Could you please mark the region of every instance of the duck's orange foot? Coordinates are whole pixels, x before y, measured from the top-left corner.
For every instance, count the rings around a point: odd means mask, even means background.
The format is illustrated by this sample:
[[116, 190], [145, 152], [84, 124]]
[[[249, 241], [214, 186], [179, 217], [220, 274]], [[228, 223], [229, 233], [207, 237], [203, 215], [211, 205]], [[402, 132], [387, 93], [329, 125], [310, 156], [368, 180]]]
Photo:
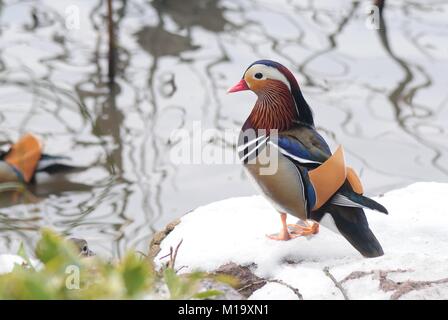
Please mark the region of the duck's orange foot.
[[295, 237], [300, 236], [304, 236], [317, 234], [319, 231], [319, 224], [315, 222], [305, 222], [306, 225], [304, 226], [297, 224], [288, 224], [288, 225], [292, 230], [292, 235], [295, 235]]
[[280, 241], [287, 241], [295, 238], [300, 236], [301, 235], [293, 234], [292, 234], [288, 232], [283, 232], [283, 229], [279, 234], [265, 235], [270, 239]]

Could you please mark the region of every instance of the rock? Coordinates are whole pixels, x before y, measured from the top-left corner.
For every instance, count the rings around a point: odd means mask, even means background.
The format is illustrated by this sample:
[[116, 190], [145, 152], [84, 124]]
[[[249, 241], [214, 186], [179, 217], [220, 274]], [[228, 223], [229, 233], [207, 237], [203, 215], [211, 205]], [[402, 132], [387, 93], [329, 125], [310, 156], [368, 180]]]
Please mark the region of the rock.
[[176, 219], [168, 224], [162, 231], [158, 231], [153, 237], [150, 243], [149, 248], [148, 256], [152, 259], [156, 257], [160, 252], [160, 244], [167, 235], [173, 230], [174, 230], [175, 226], [180, 223], [180, 219]]
[[210, 280], [212, 279], [205, 279], [201, 281], [200, 286], [200, 292], [210, 290], [217, 290], [224, 293], [211, 299], [215, 300], [242, 300], [246, 298], [236, 290], [229, 285], [221, 282]]
[[220, 266], [214, 273], [218, 275], [222, 274], [227, 275], [232, 277], [238, 281], [238, 292], [247, 299], [253, 292], [262, 287], [266, 284], [265, 280], [257, 276], [252, 272], [248, 266], [241, 266], [234, 263], [227, 263], [227, 264]]

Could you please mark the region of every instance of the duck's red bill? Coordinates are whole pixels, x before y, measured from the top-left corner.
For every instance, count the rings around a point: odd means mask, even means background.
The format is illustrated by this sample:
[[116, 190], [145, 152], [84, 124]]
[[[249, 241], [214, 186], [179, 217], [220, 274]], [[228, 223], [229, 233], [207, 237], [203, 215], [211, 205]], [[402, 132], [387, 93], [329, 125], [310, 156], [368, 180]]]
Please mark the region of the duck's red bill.
[[249, 88], [245, 80], [243, 79], [241, 79], [238, 83], [227, 90], [227, 93], [231, 93], [245, 90], [249, 90]]

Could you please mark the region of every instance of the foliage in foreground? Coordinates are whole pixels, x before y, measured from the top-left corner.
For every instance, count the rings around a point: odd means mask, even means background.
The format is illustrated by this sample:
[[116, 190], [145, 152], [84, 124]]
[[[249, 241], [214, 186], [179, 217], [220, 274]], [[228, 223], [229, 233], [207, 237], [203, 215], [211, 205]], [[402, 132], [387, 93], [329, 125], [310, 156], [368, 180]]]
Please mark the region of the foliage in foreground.
[[21, 246], [18, 254], [27, 262], [22, 265], [16, 265], [11, 273], [0, 275], [0, 299], [116, 299], [167, 298], [176, 299], [207, 298], [222, 294], [217, 290], [200, 291], [200, 281], [209, 276], [201, 273], [192, 273], [184, 275], [178, 275], [174, 269], [173, 263], [159, 271], [155, 269], [153, 262], [137, 253], [130, 250], [119, 262], [109, 262], [95, 256], [86, 258], [80, 256], [75, 246], [50, 230], [43, 230], [35, 250], [35, 255], [38, 261], [30, 260]]

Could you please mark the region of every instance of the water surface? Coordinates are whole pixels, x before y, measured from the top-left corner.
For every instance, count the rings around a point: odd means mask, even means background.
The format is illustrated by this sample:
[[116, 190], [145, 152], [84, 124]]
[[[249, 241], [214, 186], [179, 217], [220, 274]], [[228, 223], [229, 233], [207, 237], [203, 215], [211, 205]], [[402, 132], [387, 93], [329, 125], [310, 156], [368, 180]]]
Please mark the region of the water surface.
[[0, 252], [15, 250], [20, 240], [32, 247], [41, 226], [49, 226], [66, 234], [86, 238], [96, 252], [118, 257], [126, 248], [135, 247], [145, 252], [152, 234], [167, 223], [197, 206], [228, 197], [255, 194], [239, 165], [173, 164], [169, 155], [176, 142], [170, 135], [176, 129], [192, 130], [194, 121], [200, 121], [202, 127], [217, 129], [205, 144], [234, 153], [233, 141], [218, 134], [227, 130], [239, 130], [256, 98], [250, 93], [226, 95], [225, 90], [239, 80], [247, 65], [258, 59], [267, 58], [281, 62], [295, 72], [306, 99], [313, 108], [317, 125], [333, 147], [343, 143], [347, 154], [347, 161], [360, 173], [368, 193], [374, 195], [418, 181], [448, 181], [448, 95], [447, 86], [448, 38], [447, 1], [387, 1], [380, 30], [366, 28], [366, 2], [334, 1], [227, 1], [195, 0], [113, 1], [118, 46], [116, 59], [115, 86], [109, 87], [107, 16], [106, 1], [80, 0], [75, 2], [79, 13], [79, 29], [66, 29], [67, 16], [73, 9], [73, 1], [1, 1], [0, 7], [0, 142], [14, 141], [24, 132], [34, 132], [44, 139], [47, 153], [69, 155], [77, 164], [89, 166], [88, 170], [42, 183], [29, 190], [41, 200], [36, 203], [7, 206], [0, 209]]

